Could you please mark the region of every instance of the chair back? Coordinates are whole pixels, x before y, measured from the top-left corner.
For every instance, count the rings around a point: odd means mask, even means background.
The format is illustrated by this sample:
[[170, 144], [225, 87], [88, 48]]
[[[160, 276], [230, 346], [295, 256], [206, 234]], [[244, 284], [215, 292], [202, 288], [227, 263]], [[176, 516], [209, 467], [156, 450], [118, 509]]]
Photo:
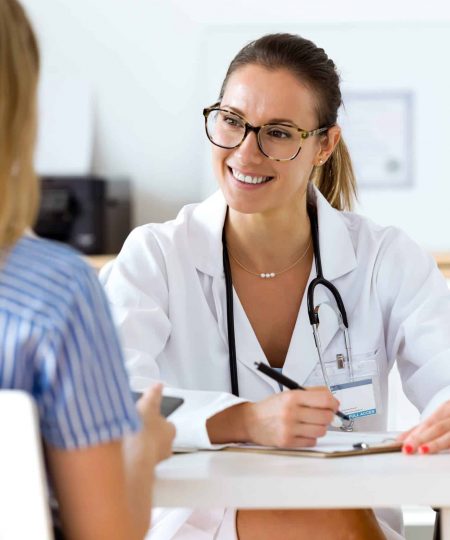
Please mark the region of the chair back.
[[14, 390], [0, 390], [0, 540], [26, 540], [30, 539], [49, 540], [53, 539], [48, 501], [48, 492], [43, 460], [42, 447], [39, 429], [37, 410], [34, 402], [30, 395], [22, 391]]

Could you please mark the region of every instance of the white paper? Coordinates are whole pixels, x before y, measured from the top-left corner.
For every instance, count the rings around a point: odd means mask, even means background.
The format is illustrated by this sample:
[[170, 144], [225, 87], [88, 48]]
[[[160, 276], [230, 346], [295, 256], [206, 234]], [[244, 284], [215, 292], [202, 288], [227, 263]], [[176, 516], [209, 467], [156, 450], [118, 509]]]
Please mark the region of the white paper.
[[379, 446], [390, 442], [394, 442], [397, 435], [396, 433], [388, 432], [352, 432], [328, 431], [326, 435], [318, 440], [318, 444], [313, 447], [278, 448], [271, 446], [263, 446], [248, 444], [241, 444], [229, 445], [236, 447], [250, 449], [269, 450], [273, 449], [299, 451], [305, 450], [328, 453], [332, 453], [338, 451], [344, 451], [353, 450], [353, 445], [359, 443], [364, 443], [370, 446]]
[[[344, 451], [353, 450], [353, 445], [359, 443], [364, 443], [370, 446], [379, 446], [390, 442], [394, 442], [399, 432], [352, 432], [328, 431], [326, 435], [318, 440], [318, 444], [313, 447], [280, 447], [257, 445], [249, 443], [233, 443], [212, 445], [208, 450], [214, 451], [221, 450], [228, 447], [236, 448], [262, 450], [280, 450], [301, 451], [306, 450], [327, 453], [332, 453], [338, 451]], [[174, 453], [188, 453], [197, 451], [200, 449], [189, 447], [178, 447], [173, 449]]]

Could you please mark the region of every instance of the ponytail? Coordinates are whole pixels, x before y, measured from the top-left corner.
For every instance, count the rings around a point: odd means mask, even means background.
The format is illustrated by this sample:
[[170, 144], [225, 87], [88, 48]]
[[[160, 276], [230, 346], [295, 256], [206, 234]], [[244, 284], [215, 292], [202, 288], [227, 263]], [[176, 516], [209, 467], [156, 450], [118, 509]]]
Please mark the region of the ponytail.
[[311, 179], [314, 184], [330, 204], [333, 207], [338, 210], [351, 210], [354, 202], [357, 197], [357, 193], [356, 182], [350, 156], [346, 145], [341, 136], [335, 149], [329, 158], [323, 166], [315, 168]]
[[[322, 48], [317, 47], [314, 43], [297, 35], [284, 34], [269, 34], [251, 42], [242, 48], [231, 62], [221, 89], [219, 99], [222, 98], [229, 78], [237, 70], [247, 65], [259, 65], [271, 70], [278, 69], [286, 69], [315, 94], [317, 109], [317, 126], [331, 126], [337, 124], [338, 110], [342, 103], [342, 98], [340, 88], [340, 78], [335, 65]], [[356, 196], [356, 183], [350, 158], [345, 142], [341, 138], [333, 153], [323, 166], [314, 168], [311, 179], [332, 206], [339, 210], [351, 210]]]

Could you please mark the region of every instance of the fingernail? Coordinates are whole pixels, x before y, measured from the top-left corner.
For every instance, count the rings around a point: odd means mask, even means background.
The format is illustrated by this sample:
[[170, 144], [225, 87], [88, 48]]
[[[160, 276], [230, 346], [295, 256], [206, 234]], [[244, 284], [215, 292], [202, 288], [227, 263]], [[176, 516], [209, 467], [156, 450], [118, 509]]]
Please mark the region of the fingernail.
[[412, 454], [414, 450], [413, 446], [410, 444], [407, 444], [403, 445], [403, 452], [407, 454]]
[[418, 452], [421, 454], [426, 454], [430, 452], [430, 450], [429, 446], [425, 445], [423, 445], [418, 448]]

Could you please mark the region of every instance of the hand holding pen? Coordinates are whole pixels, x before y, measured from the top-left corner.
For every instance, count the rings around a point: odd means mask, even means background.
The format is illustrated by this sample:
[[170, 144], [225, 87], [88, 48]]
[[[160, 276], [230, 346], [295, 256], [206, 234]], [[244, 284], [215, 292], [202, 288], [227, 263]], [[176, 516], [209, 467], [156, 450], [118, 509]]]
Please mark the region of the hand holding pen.
[[[291, 390], [299, 389], [300, 390], [306, 390], [306, 388], [300, 385], [291, 379], [280, 373], [269, 366], [263, 363], [259, 363], [255, 362], [257, 369], [266, 375], [280, 384]], [[343, 424], [342, 420], [350, 421], [350, 418], [339, 410], [335, 411], [335, 417], [331, 423], [335, 427], [341, 427]]]
[[241, 427], [236, 432], [235, 440], [251, 442], [255, 444], [282, 447], [310, 447], [316, 444], [318, 438], [325, 435], [338, 410], [339, 403], [326, 387], [321, 387], [299, 392], [283, 392], [272, 395], [260, 401], [242, 403], [228, 409], [227, 418], [228, 425], [237, 425]]

